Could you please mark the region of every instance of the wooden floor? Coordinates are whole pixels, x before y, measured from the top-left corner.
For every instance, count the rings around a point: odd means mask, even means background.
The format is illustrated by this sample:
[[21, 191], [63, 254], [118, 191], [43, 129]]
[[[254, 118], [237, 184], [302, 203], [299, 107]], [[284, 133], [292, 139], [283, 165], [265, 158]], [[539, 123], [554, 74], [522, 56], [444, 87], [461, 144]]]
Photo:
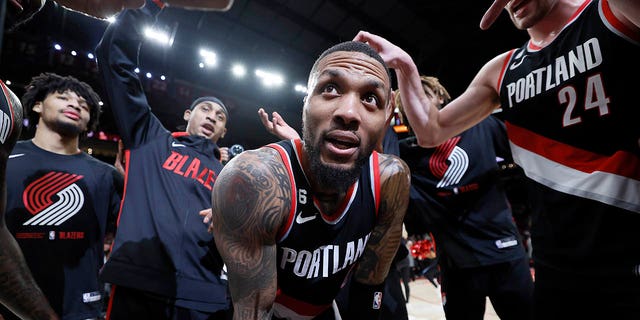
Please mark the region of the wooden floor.
[[[407, 308], [409, 316], [409, 320], [445, 320], [443, 309], [442, 309], [440, 292], [439, 288], [435, 288], [427, 279], [418, 279], [417, 280], [410, 282], [410, 296]], [[499, 318], [495, 313], [488, 299], [484, 320], [498, 320]]]

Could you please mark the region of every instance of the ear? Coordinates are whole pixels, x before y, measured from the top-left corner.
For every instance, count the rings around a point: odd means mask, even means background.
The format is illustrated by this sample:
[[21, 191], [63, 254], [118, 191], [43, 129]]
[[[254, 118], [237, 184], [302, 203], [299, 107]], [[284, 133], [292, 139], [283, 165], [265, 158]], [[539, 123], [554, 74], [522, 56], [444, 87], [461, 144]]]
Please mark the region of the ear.
[[387, 107], [385, 111], [386, 112], [387, 124], [388, 125], [389, 124], [391, 119], [393, 116], [395, 108], [395, 95], [396, 95], [395, 91], [391, 91], [390, 96], [390, 98], [387, 104]]
[[220, 138], [221, 139], [223, 139], [227, 131], [226, 126], [223, 130], [222, 134]]
[[190, 119], [191, 111], [190, 109], [186, 109], [184, 112], [183, 117], [184, 120], [188, 122]]
[[32, 109], [35, 112], [40, 113], [42, 112], [42, 108], [43, 102], [41, 101], [37, 101], [34, 105]]

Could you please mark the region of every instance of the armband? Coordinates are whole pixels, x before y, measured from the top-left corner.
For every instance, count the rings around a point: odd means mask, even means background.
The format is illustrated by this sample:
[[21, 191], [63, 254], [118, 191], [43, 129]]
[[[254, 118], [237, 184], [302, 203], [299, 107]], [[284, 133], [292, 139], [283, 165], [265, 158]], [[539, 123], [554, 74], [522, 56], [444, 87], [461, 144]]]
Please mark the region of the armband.
[[379, 319], [381, 314], [382, 302], [383, 296], [384, 282], [377, 285], [368, 285], [360, 283], [353, 278], [350, 283], [349, 292], [348, 310], [346, 319]]

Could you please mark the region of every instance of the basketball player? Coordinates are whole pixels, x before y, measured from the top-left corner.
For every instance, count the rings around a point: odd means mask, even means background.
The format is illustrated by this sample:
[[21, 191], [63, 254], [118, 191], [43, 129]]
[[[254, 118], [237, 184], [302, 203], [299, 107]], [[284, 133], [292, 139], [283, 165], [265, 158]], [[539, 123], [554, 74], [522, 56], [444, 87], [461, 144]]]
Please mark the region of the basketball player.
[[335, 308], [333, 301], [349, 273], [353, 272], [349, 311], [345, 319], [377, 319], [380, 309], [383, 283], [401, 239], [402, 223], [408, 200], [409, 170], [398, 157], [376, 153], [374, 149], [385, 133], [386, 122], [391, 113], [391, 85], [388, 71], [380, 56], [368, 46], [357, 42], [345, 42], [328, 49], [316, 61], [309, 75], [309, 95], [304, 99], [302, 140], [286, 140], [252, 151], [246, 151], [231, 160], [220, 175], [212, 193], [213, 217], [209, 226], [216, 238], [216, 244], [227, 266], [236, 319], [294, 319], [332, 316]]
[[522, 47], [499, 55], [485, 64], [462, 95], [440, 111], [424, 95], [416, 66], [406, 52], [382, 38], [366, 32], [359, 33], [355, 38], [374, 46], [396, 71], [406, 113], [422, 147], [435, 146], [481, 121], [498, 107], [502, 107], [514, 159], [533, 184], [532, 246], [535, 269], [534, 311], [537, 319], [570, 319], [587, 318], [640, 319], [640, 242], [636, 241], [640, 222], [640, 127], [637, 122], [640, 112], [636, 102], [640, 79], [635, 75], [640, 68], [640, 2], [631, 0], [496, 0], [480, 24], [486, 29], [504, 7], [515, 26], [528, 32], [530, 40]]
[[[31, 124], [35, 126], [35, 136], [30, 140], [19, 141], [10, 156], [7, 168], [7, 207], [5, 219], [8, 227], [20, 246], [33, 276], [56, 312], [64, 319], [91, 319], [101, 317], [103, 288], [97, 277], [104, 260], [103, 242], [108, 225], [114, 225], [120, 204], [123, 179], [114, 167], [87, 154], [79, 148], [79, 141], [88, 131], [96, 129], [100, 112], [99, 97], [89, 85], [70, 76], [64, 77], [50, 72], [32, 78], [23, 97], [23, 104]], [[13, 319], [11, 314], [3, 312], [5, 319]]]

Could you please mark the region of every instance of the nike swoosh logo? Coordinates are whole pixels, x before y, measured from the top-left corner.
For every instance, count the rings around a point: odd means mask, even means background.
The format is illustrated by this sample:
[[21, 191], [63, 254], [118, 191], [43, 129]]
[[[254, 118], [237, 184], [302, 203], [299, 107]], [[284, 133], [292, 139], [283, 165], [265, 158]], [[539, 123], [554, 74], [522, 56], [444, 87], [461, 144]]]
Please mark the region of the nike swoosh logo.
[[9, 157], [9, 159], [16, 158], [26, 155], [23, 153], [19, 153], [21, 154], [13, 154], [9, 155], [8, 159]]
[[513, 70], [519, 67], [525, 59], [526, 58], [529, 56], [525, 55], [518, 61], [510, 65], [509, 70]]
[[187, 147], [183, 144], [181, 144], [176, 142], [172, 142], [171, 145], [173, 147]]
[[311, 215], [313, 216], [306, 217], [302, 217], [302, 211], [297, 215], [296, 219], [296, 223], [301, 224], [314, 220], [317, 216], [317, 214]]

